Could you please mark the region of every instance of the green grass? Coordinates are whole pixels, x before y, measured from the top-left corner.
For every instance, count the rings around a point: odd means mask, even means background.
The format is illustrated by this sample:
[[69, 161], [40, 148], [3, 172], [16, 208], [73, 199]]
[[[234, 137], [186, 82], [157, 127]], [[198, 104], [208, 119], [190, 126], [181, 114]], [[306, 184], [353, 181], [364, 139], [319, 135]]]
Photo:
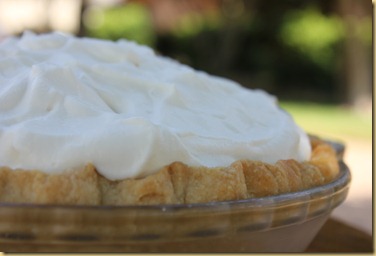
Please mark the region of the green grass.
[[365, 140], [372, 140], [372, 115], [370, 114], [357, 112], [351, 109], [336, 105], [330, 105], [301, 102], [281, 102], [280, 106], [292, 115], [297, 124], [301, 126], [306, 131], [315, 135], [333, 138], [349, 138]]

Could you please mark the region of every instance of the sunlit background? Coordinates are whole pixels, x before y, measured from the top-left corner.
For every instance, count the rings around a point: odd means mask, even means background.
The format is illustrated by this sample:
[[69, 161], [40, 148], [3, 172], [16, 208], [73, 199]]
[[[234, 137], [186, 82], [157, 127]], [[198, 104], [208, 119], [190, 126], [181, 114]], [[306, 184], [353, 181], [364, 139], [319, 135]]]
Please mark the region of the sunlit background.
[[82, 37], [91, 37], [115, 40], [124, 38], [148, 45], [156, 50], [159, 54], [169, 56], [193, 67], [212, 74], [230, 78], [249, 88], [261, 88], [278, 97], [283, 108], [290, 112], [298, 123], [308, 132], [345, 143], [347, 149], [345, 158], [353, 173], [353, 182], [347, 202], [334, 212], [334, 216], [356, 226], [371, 234], [372, 229], [372, 69], [372, 16], [373, 12], [371, 0], [291, 0], [287, 1], [273, 0], [155, 0], [0, 0], [0, 40], [12, 35], [20, 35], [26, 30], [42, 33], [53, 31], [62, 31]]

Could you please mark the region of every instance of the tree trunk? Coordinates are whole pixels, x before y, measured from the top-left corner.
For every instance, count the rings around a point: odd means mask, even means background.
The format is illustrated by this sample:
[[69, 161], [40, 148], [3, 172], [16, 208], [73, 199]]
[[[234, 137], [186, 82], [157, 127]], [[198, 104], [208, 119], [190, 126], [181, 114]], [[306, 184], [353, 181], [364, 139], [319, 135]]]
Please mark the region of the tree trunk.
[[[372, 9], [371, 2], [362, 0], [339, 0], [338, 3], [339, 11], [344, 20], [345, 29], [344, 50], [344, 57], [342, 65], [342, 84], [339, 90], [341, 100], [348, 105], [355, 107], [362, 107], [370, 105], [372, 101], [372, 54], [371, 47], [368, 47], [361, 39], [357, 30], [361, 22], [365, 22], [361, 20], [368, 16], [367, 12]], [[368, 6], [363, 2], [367, 2], [369, 6]]]

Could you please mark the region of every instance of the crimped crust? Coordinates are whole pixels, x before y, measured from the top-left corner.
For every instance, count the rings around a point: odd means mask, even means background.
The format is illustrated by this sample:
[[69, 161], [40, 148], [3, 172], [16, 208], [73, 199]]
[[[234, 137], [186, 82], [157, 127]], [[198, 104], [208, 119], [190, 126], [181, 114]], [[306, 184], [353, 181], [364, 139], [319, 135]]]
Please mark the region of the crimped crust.
[[175, 162], [144, 178], [136, 179], [126, 179], [119, 181], [111, 181], [98, 174], [92, 164], [88, 164], [84, 168], [65, 171], [60, 174], [48, 174], [35, 170], [13, 170], [7, 167], [0, 168], [0, 202], [19, 203], [93, 205], [133, 205], [156, 204], [176, 204], [199, 203], [217, 201], [235, 200], [273, 195], [306, 189], [325, 184], [333, 180], [339, 172], [339, 167], [336, 153], [332, 147], [321, 140], [316, 138], [311, 138], [312, 152], [311, 159], [306, 162], [298, 162], [294, 160], [280, 160], [275, 165], [249, 160], [239, 160], [226, 167], [213, 168], [188, 166], [180, 162]]

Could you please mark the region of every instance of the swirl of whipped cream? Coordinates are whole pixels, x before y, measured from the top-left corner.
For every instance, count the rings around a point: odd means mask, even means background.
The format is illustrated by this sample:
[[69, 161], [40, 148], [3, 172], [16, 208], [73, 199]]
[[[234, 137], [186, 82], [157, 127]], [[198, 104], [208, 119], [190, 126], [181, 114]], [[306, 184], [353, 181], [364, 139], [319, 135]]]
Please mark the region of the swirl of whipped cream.
[[125, 40], [114, 42], [84, 38], [80, 39], [66, 34], [56, 33], [37, 35], [29, 32], [19, 38], [13, 37], [1, 42], [0, 49], [0, 165], [13, 168], [36, 169], [49, 173], [55, 173], [92, 163], [101, 174], [111, 180], [145, 176], [175, 161], [180, 161], [193, 166], [226, 166], [239, 159], [250, 159], [273, 163], [281, 159], [294, 159], [301, 161], [309, 159], [311, 151], [307, 135], [297, 126], [289, 115], [279, 108], [275, 98], [263, 91], [246, 89], [229, 80], [209, 75], [155, 54], [151, 49]]

